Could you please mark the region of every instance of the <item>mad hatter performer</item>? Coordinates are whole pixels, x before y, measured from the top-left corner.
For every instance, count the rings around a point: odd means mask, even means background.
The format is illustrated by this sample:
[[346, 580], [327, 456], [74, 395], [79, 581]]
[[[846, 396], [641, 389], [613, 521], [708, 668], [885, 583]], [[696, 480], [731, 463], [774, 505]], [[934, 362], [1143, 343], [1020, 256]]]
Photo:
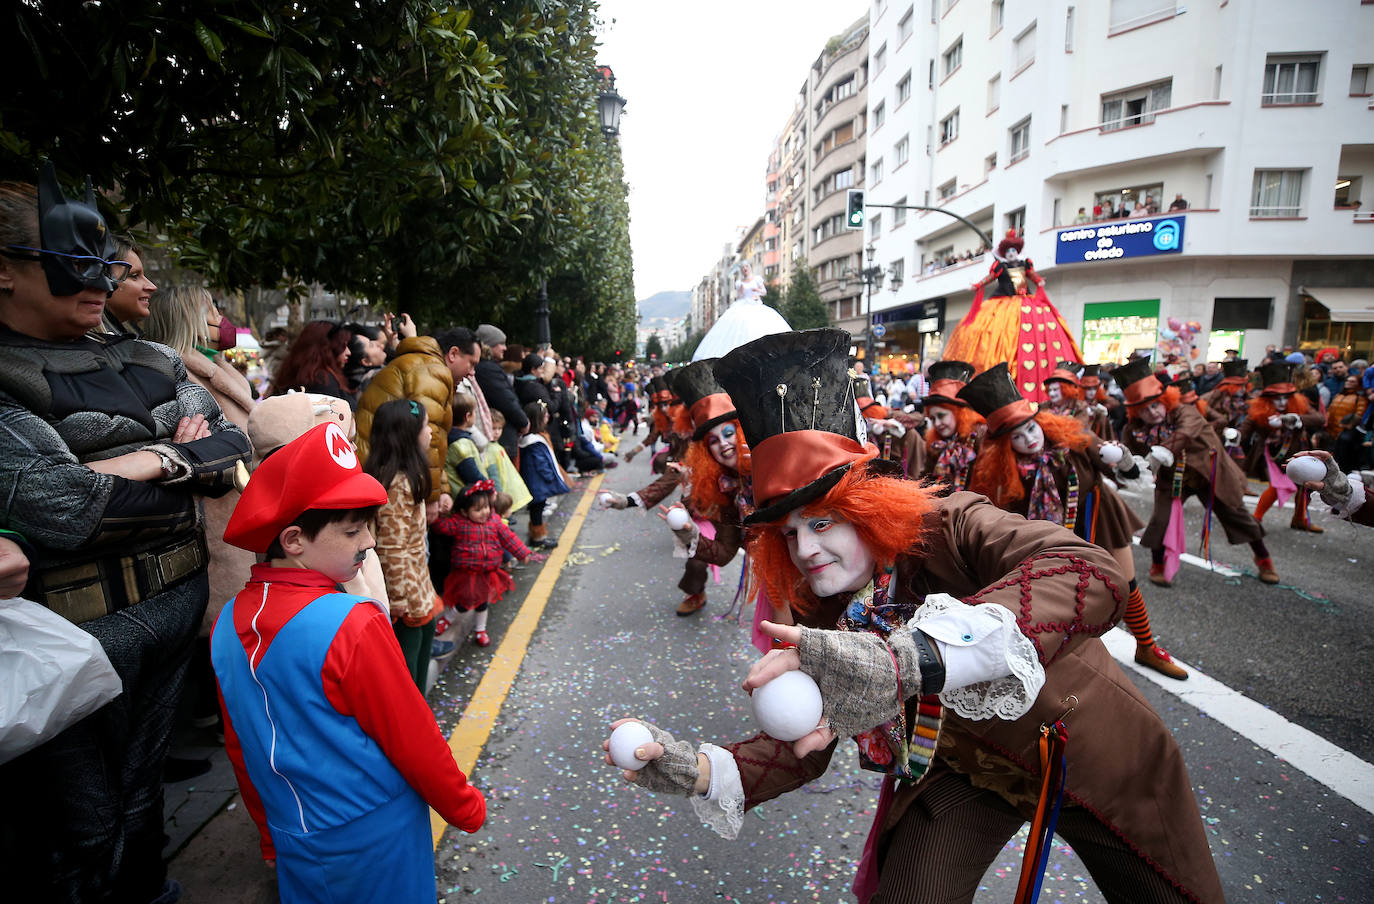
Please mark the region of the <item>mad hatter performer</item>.
[[[636, 447], [627, 451], [624, 460], [628, 463], [642, 450], [649, 448], [653, 457], [651, 466], [654, 473], [662, 474], [666, 472], [668, 462], [678, 460], [687, 442], [684, 433], [675, 427], [675, 416], [680, 409], [680, 402], [663, 376], [651, 378], [646, 388], [651, 410], [650, 432]], [[659, 439], [668, 444], [667, 454], [655, 451]]]
[[1049, 413], [1073, 418], [1104, 442], [1113, 440], [1105, 406], [1096, 398], [1102, 392], [1097, 365], [1091, 365], [1091, 401], [1085, 397], [1089, 390], [1085, 384], [1088, 379], [1088, 366], [1071, 361], [1061, 360], [1044, 383]]
[[785, 671], [800, 668], [817, 680], [824, 702], [822, 726], [792, 745], [764, 735], [721, 747], [705, 744], [698, 749], [655, 727], [640, 756], [648, 765], [624, 777], [653, 791], [689, 796], [698, 815], [728, 838], [739, 834], [745, 810], [823, 775], [839, 735], [858, 737], [862, 765], [888, 775], [855, 887], [860, 901], [971, 901], [982, 875], [1010, 838], [1036, 810], [1042, 785], [1040, 739], [1060, 736], [1066, 709], [1075, 732], [1067, 745], [1067, 791], [1056, 832], [1076, 848], [1104, 893], [1113, 900], [1222, 901], [1222, 893], [1179, 750], [1163, 724], [1096, 638], [1114, 622], [1124, 602], [1124, 581], [1108, 552], [1049, 522], [1027, 522], [968, 492], [940, 498], [914, 481], [881, 476], [861, 433], [845, 366], [850, 337], [841, 330], [821, 330], [764, 338], [720, 360], [715, 374], [734, 400], [753, 454], [756, 534], [749, 542], [757, 574], [772, 591], [790, 602], [802, 627], [764, 626], [792, 648], [771, 652], [756, 664], [744, 686], [755, 689]]
[[930, 390], [924, 400], [924, 410], [929, 426], [923, 439], [926, 447], [925, 466], [919, 476], [950, 490], [967, 490], [968, 481], [986, 426], [982, 417], [957, 395], [975, 373], [973, 366], [962, 361], [944, 360], [930, 365], [928, 372]]
[[1248, 380], [1249, 369], [1247, 360], [1232, 360], [1221, 362], [1223, 379], [1213, 390], [1201, 396], [1201, 400], [1206, 403], [1210, 419], [1221, 435], [1228, 451], [1234, 459], [1242, 459], [1245, 454], [1239, 440], [1239, 430], [1248, 414], [1249, 385]]
[[852, 375], [857, 406], [865, 420], [869, 440], [879, 449], [879, 457], [898, 466], [904, 476], [918, 476], [924, 468], [925, 445], [920, 432], [925, 418], [883, 406], [870, 396], [868, 379], [860, 375]]
[[1121, 404], [1107, 393], [1103, 385], [1100, 370], [1100, 364], [1084, 364], [1079, 376], [1079, 394], [1087, 406], [1089, 413], [1088, 429], [1104, 441], [1110, 441], [1116, 439], [1109, 412]]
[[1294, 365], [1279, 360], [1259, 368], [1262, 386], [1259, 396], [1248, 402], [1248, 419], [1240, 427], [1240, 444], [1249, 449], [1244, 467], [1248, 476], [1269, 484], [1260, 497], [1254, 512], [1255, 519], [1261, 522], [1270, 507], [1276, 502], [1283, 506], [1290, 497], [1296, 496], [1294, 514], [1289, 524], [1292, 529], [1320, 533], [1325, 529], [1311, 523], [1308, 514], [1309, 491], [1295, 486], [1281, 468], [1288, 460], [1300, 453], [1313, 448], [1313, 435], [1322, 428], [1324, 421], [1320, 414], [1312, 411], [1309, 400], [1296, 390], [1293, 380]]
[[1224, 450], [1220, 440], [1194, 405], [1182, 405], [1177, 387], [1164, 388], [1152, 372], [1149, 360], [1141, 357], [1116, 369], [1113, 375], [1126, 397], [1128, 420], [1123, 438], [1133, 453], [1148, 457], [1155, 472], [1154, 510], [1140, 543], [1151, 550], [1152, 562], [1149, 576], [1152, 583], [1168, 587], [1176, 571], [1185, 542], [1182, 502], [1196, 494], [1210, 513], [1204, 527], [1204, 544], [1209, 544], [1211, 514], [1221, 522], [1230, 543], [1250, 543], [1261, 582], [1277, 583], [1279, 579], [1264, 540], [1264, 530], [1244, 506], [1245, 474]]
[[1004, 364], [976, 376], [959, 394], [988, 421], [988, 431], [974, 467], [969, 489], [988, 496], [998, 506], [1033, 520], [1047, 520], [1060, 524], [1109, 551], [1128, 580], [1129, 594], [1124, 620], [1137, 641], [1136, 661], [1172, 678], [1185, 679], [1187, 675], [1155, 641], [1146, 605], [1136, 581], [1132, 546], [1134, 533], [1145, 526], [1105, 479], [1120, 469], [1124, 477], [1138, 476], [1139, 469], [1124, 447], [1117, 443], [1103, 444], [1074, 418], [1032, 408], [1015, 387]]
[[[1010, 230], [998, 245], [989, 274], [973, 286], [975, 294], [971, 310], [957, 326], [943, 352], [945, 358], [967, 361], [978, 371], [986, 370], [1000, 362], [1006, 363], [1024, 397], [1042, 403], [1046, 398], [1041, 384], [1052, 374], [1051, 362], [1063, 359], [1082, 360], [1081, 352], [1061, 316], [1044, 291], [1044, 281], [1034, 269], [1030, 259], [1019, 257], [1025, 242], [1014, 230]], [[984, 289], [993, 282], [997, 284], [994, 294], [985, 298]]]
[[760, 337], [790, 331], [790, 327], [782, 316], [773, 308], [763, 303], [762, 298], [766, 291], [764, 280], [752, 272], [751, 264], [746, 261], [741, 264], [739, 279], [734, 283], [735, 299], [704, 336], [693, 355], [693, 362], [718, 358], [741, 345]]

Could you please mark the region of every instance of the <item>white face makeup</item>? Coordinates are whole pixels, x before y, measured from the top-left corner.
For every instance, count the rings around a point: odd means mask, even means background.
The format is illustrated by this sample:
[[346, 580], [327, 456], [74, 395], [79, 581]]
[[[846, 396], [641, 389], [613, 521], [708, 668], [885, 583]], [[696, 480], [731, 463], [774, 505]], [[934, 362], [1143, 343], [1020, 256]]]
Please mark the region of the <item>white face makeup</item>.
[[737, 427], [733, 422], [727, 422], [713, 427], [709, 432], [706, 438], [707, 449], [712, 458], [723, 467], [737, 471], [738, 463], [736, 447]]
[[1159, 401], [1154, 401], [1145, 406], [1141, 411], [1141, 418], [1144, 423], [1151, 425], [1162, 423], [1168, 412], [1167, 408], [1163, 402]]
[[806, 516], [798, 509], [788, 515], [783, 531], [791, 558], [816, 596], [821, 597], [862, 589], [872, 579], [876, 561], [852, 524], [827, 516]]
[[1043, 450], [1045, 444], [1043, 431], [1037, 421], [1033, 419], [1012, 430], [1010, 437], [1010, 444], [1014, 452], [1020, 455], [1028, 456], [1037, 454]]
[[1288, 407], [1289, 397], [1281, 395], [1273, 398], [1274, 408], [1280, 412], [1286, 412]]
[[932, 406], [927, 408], [925, 414], [938, 435], [942, 438], [947, 439], [954, 435], [957, 428], [955, 413], [948, 408]]
[[1049, 399], [1052, 404], [1059, 404], [1063, 399], [1063, 391], [1062, 384], [1057, 380], [1046, 383], [1046, 392]]

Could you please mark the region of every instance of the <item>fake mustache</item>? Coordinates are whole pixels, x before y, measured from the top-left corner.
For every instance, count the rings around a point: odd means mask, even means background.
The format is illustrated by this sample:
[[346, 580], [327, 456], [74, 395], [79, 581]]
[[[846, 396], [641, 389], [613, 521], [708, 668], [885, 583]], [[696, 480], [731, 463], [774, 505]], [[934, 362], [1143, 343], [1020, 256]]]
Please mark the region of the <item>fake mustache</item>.
[[367, 555], [367, 550], [363, 550], [355, 554], [355, 564], [358, 565], [362, 564], [365, 560]]

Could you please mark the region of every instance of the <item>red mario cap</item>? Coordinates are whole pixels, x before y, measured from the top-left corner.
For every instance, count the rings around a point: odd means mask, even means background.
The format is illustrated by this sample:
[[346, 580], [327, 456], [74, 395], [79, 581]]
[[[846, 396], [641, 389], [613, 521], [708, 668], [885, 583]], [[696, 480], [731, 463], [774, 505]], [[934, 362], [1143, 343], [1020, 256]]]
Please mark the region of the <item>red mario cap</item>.
[[387, 501], [387, 492], [374, 477], [362, 471], [355, 448], [338, 424], [327, 422], [313, 428], [266, 458], [253, 473], [225, 529], [224, 538], [228, 544], [264, 554], [273, 541], [303, 512], [310, 509], [351, 509], [383, 504]]

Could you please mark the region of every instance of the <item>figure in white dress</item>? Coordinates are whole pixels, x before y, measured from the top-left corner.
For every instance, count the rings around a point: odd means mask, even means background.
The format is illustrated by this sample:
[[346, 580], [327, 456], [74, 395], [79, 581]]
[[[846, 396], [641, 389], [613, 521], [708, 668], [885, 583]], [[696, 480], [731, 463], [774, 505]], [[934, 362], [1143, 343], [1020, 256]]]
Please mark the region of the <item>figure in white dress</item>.
[[753, 274], [751, 266], [747, 261], [740, 266], [740, 275], [735, 284], [735, 300], [704, 336], [691, 360], [696, 361], [721, 357], [737, 347], [767, 335], [791, 331], [791, 327], [777, 311], [761, 302], [767, 288], [762, 278]]

